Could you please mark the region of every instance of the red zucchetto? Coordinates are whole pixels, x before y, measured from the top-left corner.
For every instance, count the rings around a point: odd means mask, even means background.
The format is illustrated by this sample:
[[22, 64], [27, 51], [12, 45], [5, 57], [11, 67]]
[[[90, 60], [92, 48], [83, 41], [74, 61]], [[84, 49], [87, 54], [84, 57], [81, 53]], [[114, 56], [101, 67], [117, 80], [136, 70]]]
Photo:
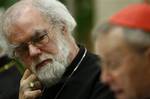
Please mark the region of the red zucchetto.
[[128, 6], [112, 16], [109, 21], [110, 23], [123, 26], [131, 28], [140, 29], [146, 31], [150, 31], [150, 4], [142, 3], [140, 4], [133, 4]]

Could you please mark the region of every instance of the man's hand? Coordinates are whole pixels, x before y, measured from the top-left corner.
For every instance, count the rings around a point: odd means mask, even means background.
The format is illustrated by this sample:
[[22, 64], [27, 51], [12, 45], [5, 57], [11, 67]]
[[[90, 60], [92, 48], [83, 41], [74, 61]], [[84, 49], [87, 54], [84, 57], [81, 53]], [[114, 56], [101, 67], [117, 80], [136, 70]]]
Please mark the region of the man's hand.
[[40, 82], [34, 74], [32, 73], [27, 69], [24, 74], [20, 82], [19, 98], [20, 99], [35, 99], [40, 96], [42, 95], [42, 90], [41, 92], [42, 86]]

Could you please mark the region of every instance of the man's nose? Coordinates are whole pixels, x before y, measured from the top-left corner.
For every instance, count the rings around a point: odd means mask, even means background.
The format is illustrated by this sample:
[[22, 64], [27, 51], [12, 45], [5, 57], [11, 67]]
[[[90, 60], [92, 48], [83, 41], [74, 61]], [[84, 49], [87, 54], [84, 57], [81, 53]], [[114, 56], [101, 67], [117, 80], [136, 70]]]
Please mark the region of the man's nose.
[[100, 78], [102, 82], [109, 85], [113, 80], [113, 76], [112, 75], [109, 71], [105, 70], [104, 72], [103, 70]]
[[37, 47], [31, 44], [29, 46], [29, 55], [32, 56], [36, 56], [41, 54], [41, 50]]

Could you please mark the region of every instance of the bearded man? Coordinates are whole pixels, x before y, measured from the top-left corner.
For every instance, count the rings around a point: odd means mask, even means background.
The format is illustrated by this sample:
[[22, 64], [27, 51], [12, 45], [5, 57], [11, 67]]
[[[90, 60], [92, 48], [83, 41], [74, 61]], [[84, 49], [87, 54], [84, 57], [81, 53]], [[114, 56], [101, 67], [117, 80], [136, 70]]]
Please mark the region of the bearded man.
[[20, 88], [19, 99], [36, 99], [38, 96], [42, 99], [113, 99], [112, 94], [106, 86], [99, 82], [99, 72], [100, 74], [99, 65], [99, 59], [94, 55], [88, 52], [86, 48], [82, 46], [76, 44], [74, 39], [71, 34], [76, 25], [75, 21], [66, 8], [63, 4], [56, 0], [21, 0], [8, 9], [3, 16], [3, 20], [2, 29], [7, 42], [10, 48], [9, 55], [17, 58], [21, 60], [25, 65], [27, 69], [24, 74], [21, 80], [20, 84]]

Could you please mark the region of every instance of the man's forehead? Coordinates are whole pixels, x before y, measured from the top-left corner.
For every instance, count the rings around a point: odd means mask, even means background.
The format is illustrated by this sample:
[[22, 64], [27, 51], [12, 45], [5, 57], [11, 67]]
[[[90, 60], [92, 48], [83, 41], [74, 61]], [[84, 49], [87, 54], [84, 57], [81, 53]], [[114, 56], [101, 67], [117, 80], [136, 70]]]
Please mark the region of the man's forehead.
[[[41, 18], [41, 15], [39, 11], [32, 7], [28, 6], [23, 9], [19, 9], [21, 10], [16, 9], [16, 11], [10, 13], [14, 13], [11, 15], [12, 22], [21, 21], [25, 21], [23, 20], [28, 19], [32, 17], [36, 18], [37, 20], [40, 16]], [[37, 17], [35, 17], [35, 16], [36, 16]], [[31, 21], [32, 21], [32, 20], [31, 19]]]
[[98, 37], [98, 41], [101, 42], [101, 41], [106, 43], [110, 41], [117, 42], [119, 41], [117, 40], [122, 41], [124, 40], [124, 33], [123, 29], [119, 27], [114, 27], [116, 28], [112, 28], [109, 32], [108, 30], [108, 33], [101, 33], [103, 34]]
[[100, 50], [106, 51], [107, 49], [110, 50], [119, 49], [127, 46], [124, 38], [124, 34], [122, 30], [123, 29], [118, 28], [114, 29], [110, 30], [112, 31], [108, 31], [110, 32], [105, 35], [105, 33], [103, 36], [99, 37], [99, 38], [96, 43], [97, 43], [96, 46], [99, 47]]
[[30, 2], [26, 2], [30, 0], [22, 0], [20, 1], [19, 1], [10, 7], [6, 10], [6, 14], [9, 15], [9, 14], [14, 15], [18, 13], [18, 12], [21, 13], [19, 12], [24, 12], [25, 10], [33, 7], [33, 6]]
[[16, 12], [16, 16], [15, 14], [11, 19], [10, 23], [8, 23], [9, 25], [9, 30], [11, 30], [10, 32], [18, 33], [16, 32], [19, 30], [25, 31], [27, 30], [31, 30], [27, 32], [29, 32], [35, 28], [42, 28], [43, 25], [43, 28], [46, 24], [47, 26], [47, 22], [45, 22], [45, 21], [39, 12], [31, 8], [25, 8], [27, 9], [23, 9], [25, 10], [17, 13]]

